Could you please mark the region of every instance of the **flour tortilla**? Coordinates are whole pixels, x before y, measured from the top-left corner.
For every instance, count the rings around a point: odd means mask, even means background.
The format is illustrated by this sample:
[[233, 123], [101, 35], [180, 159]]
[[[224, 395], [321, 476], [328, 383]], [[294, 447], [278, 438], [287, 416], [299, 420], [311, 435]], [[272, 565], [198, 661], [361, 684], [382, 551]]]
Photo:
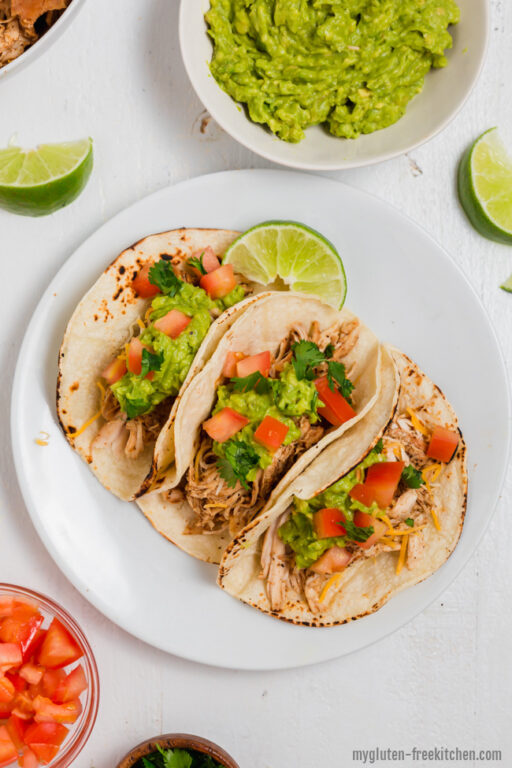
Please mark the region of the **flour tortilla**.
[[[315, 298], [292, 293], [274, 292], [265, 296], [239, 317], [222, 339], [207, 365], [194, 379], [183, 395], [176, 413], [174, 425], [176, 449], [173, 476], [174, 488], [180, 482], [194, 459], [201, 434], [202, 424], [209, 417], [216, 400], [216, 390], [228, 351], [235, 351], [250, 355], [268, 350], [274, 354], [280, 343], [294, 326], [301, 326], [307, 333], [315, 320], [322, 329], [356, 318], [348, 309], [338, 311]], [[273, 490], [267, 505], [273, 505], [286, 486], [299, 475], [329, 445], [338, 439], [373, 407], [378, 396], [381, 372], [380, 357], [380, 345], [374, 334], [361, 323], [358, 342], [344, 360], [355, 387], [353, 398], [357, 416], [352, 420], [326, 434], [320, 441], [301, 456]], [[209, 562], [219, 563], [224, 549], [231, 540], [231, 533], [185, 534], [188, 522], [193, 520], [194, 514], [186, 501], [171, 502], [164, 493], [150, 492], [138, 500], [139, 506], [155, 528], [169, 540], [193, 556]], [[171, 473], [167, 472], [164, 487], [169, 488]]]
[[[352, 469], [360, 462], [383, 433], [382, 414], [393, 411], [393, 387], [387, 390], [384, 379], [377, 405], [345, 435], [343, 443], [331, 445], [315, 464], [294, 481], [267, 511], [246, 528], [228, 548], [220, 565], [218, 582], [229, 594], [266, 613], [293, 623], [309, 626], [330, 626], [354, 620], [376, 611], [398, 592], [420, 582], [432, 574], [447, 560], [459, 540], [465, 516], [467, 492], [466, 450], [462, 435], [456, 455], [444, 468], [433, 490], [432, 506], [436, 511], [441, 527], [439, 532], [430, 518], [423, 532], [425, 546], [422, 559], [413, 570], [403, 569], [396, 574], [397, 552], [381, 552], [377, 556], [356, 560], [346, 568], [340, 580], [332, 587], [334, 595], [320, 614], [312, 613], [302, 594], [289, 589], [284, 609], [272, 612], [263, 580], [259, 579], [262, 540], [267, 529], [290, 505], [294, 496], [310, 500]], [[458, 423], [454, 411], [440, 390], [404, 355], [396, 350], [390, 350], [400, 376], [400, 384], [397, 414], [405, 413], [407, 407], [415, 409], [423, 406], [422, 415], [433, 423], [457, 431]]]
[[[87, 463], [100, 482], [115, 495], [124, 500], [132, 500], [148, 486], [154, 473], [159, 470], [158, 462], [153, 462], [154, 444], [149, 444], [137, 459], [130, 459], [123, 454], [116, 456], [110, 449], [92, 446], [94, 439], [105, 422], [100, 416], [81, 434], [75, 435], [97, 413], [100, 406], [100, 391], [98, 385], [101, 372], [112, 361], [132, 335], [132, 329], [139, 318], [143, 318], [152, 300], [136, 296], [132, 286], [132, 280], [140, 268], [149, 261], [158, 261], [162, 256], [188, 258], [196, 251], [211, 246], [217, 255], [221, 256], [239, 233], [227, 230], [179, 229], [147, 237], [122, 252], [105, 271], [80, 302], [68, 325], [60, 351], [57, 391], [57, 413], [62, 428], [70, 444]], [[169, 415], [165, 430], [167, 441], [173, 441], [172, 424], [180, 397], [193, 377], [208, 360], [220, 339], [236, 318], [257, 299], [250, 297], [225, 312], [212, 324], [196, 356], [179, 394], [174, 400], [169, 400]], [[166, 455], [167, 459], [172, 451], [172, 444]]]

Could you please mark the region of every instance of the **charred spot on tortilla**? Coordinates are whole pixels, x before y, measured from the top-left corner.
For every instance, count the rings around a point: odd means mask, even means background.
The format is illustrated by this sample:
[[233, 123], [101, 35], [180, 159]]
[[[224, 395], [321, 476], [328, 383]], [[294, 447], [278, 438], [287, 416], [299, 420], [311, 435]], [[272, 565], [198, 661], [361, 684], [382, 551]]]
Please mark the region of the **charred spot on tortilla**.
[[115, 294], [112, 297], [115, 302], [123, 292], [123, 286], [119, 287]]

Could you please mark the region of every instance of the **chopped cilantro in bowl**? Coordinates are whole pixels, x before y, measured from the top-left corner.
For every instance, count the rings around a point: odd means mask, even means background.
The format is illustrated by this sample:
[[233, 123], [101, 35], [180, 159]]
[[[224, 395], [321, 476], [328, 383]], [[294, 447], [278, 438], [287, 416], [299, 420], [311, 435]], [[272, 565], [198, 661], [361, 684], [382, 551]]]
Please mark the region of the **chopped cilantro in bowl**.
[[164, 748], [157, 744], [157, 749], [149, 754], [140, 758], [134, 765], [134, 768], [227, 768], [208, 755], [193, 749], [169, 748]]

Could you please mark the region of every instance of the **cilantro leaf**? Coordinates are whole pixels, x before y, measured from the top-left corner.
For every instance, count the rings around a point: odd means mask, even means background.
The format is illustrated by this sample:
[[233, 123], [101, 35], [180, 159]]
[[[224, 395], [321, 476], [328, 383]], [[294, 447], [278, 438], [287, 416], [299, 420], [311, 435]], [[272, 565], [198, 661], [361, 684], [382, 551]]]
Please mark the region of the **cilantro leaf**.
[[199, 258], [195, 257], [188, 259], [188, 264], [196, 269], [203, 275], [208, 274], [203, 264], [204, 250]]
[[159, 371], [162, 365], [164, 358], [163, 352], [157, 353], [150, 352], [148, 349], [144, 348], [142, 352], [142, 356], [141, 371], [139, 375], [143, 378], [151, 371]]
[[217, 468], [220, 475], [230, 487], [235, 487], [239, 480], [241, 484], [247, 491], [249, 487], [246, 479], [249, 472], [259, 464], [259, 456], [251, 445], [243, 441], [235, 440], [230, 440], [223, 444], [224, 456], [217, 459]]
[[164, 749], [159, 745], [157, 745], [158, 750], [162, 758], [163, 764], [163, 768], [191, 768], [193, 764], [193, 757], [188, 751], [180, 749]]
[[256, 391], [259, 394], [264, 394], [270, 391], [270, 384], [267, 378], [262, 375], [259, 371], [255, 371], [255, 372], [245, 377], [232, 377], [230, 380], [233, 385], [233, 391], [237, 393], [245, 393], [252, 389]]
[[354, 388], [353, 383], [345, 376], [345, 365], [335, 361], [328, 361], [328, 370], [327, 375], [329, 387], [331, 391], [335, 391], [335, 382], [338, 386], [338, 390], [350, 405], [351, 403], [351, 394]]
[[373, 450], [377, 453], [379, 454], [382, 453], [383, 449], [383, 440], [381, 437], [376, 444]]
[[151, 754], [149, 757], [142, 757], [142, 764], [143, 768], [154, 768], [157, 764], [152, 758]]
[[402, 472], [401, 478], [406, 484], [410, 488], [418, 489], [425, 482], [420, 471], [415, 468], [412, 464], [407, 465]]
[[150, 283], [158, 287], [164, 295], [174, 297], [180, 290], [183, 283], [175, 274], [170, 262], [164, 259], [159, 259], [149, 270], [148, 278]]
[[413, 527], [414, 525], [414, 521], [412, 518], [408, 518], [404, 520], [405, 524], [409, 526], [409, 527]]
[[293, 360], [293, 364], [295, 371], [298, 380], [308, 379], [313, 380], [315, 376], [314, 372], [314, 368], [325, 360], [325, 355], [313, 341], [302, 340], [293, 344], [292, 343]]
[[339, 523], [346, 531], [346, 535], [350, 540], [358, 542], [365, 542], [374, 532], [374, 527], [372, 526], [365, 527], [356, 525], [353, 521], [346, 520], [345, 522]]

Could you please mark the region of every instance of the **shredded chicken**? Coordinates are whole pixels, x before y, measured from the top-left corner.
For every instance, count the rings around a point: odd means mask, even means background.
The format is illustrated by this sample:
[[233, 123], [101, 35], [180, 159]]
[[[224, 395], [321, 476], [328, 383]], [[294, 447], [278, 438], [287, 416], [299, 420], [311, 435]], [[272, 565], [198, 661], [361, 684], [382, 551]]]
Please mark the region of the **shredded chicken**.
[[391, 521], [402, 522], [411, 516], [412, 511], [416, 505], [418, 496], [417, 491], [410, 489], [401, 494], [391, 509], [388, 511], [388, 515]]
[[52, 25], [67, 7], [72, 0], [0, 0], [0, 68], [21, 55], [27, 48], [38, 40]]
[[398, 441], [402, 444], [407, 456], [416, 469], [422, 469], [428, 464], [429, 460], [426, 454], [427, 448], [427, 443], [424, 437], [416, 431], [412, 429], [405, 429], [394, 422], [388, 431], [387, 436]]
[[[275, 520], [266, 535], [266, 547], [264, 542], [265, 555], [262, 554], [262, 559], [263, 571], [266, 575], [267, 582], [266, 586], [268, 596], [272, 610], [280, 610], [284, 604], [287, 585], [289, 581], [289, 559], [286, 553], [286, 546], [279, 536], [279, 529], [289, 515], [288, 509]], [[263, 557], [265, 557], [265, 562], [263, 565]]]
[[410, 536], [408, 543], [406, 564], [408, 569], [412, 570], [420, 561], [422, 557], [425, 545], [424, 541], [423, 530], [417, 534]]
[[125, 421], [121, 419], [115, 419], [105, 423], [95, 437], [91, 447], [94, 449], [101, 448], [110, 448], [115, 456], [120, 456], [124, 450], [127, 438], [127, 433]]
[[321, 609], [319, 599], [321, 592], [326, 580], [326, 577], [311, 573], [310, 573], [305, 577], [304, 588], [304, 595], [307, 601], [309, 607], [312, 613], [319, 613]]

